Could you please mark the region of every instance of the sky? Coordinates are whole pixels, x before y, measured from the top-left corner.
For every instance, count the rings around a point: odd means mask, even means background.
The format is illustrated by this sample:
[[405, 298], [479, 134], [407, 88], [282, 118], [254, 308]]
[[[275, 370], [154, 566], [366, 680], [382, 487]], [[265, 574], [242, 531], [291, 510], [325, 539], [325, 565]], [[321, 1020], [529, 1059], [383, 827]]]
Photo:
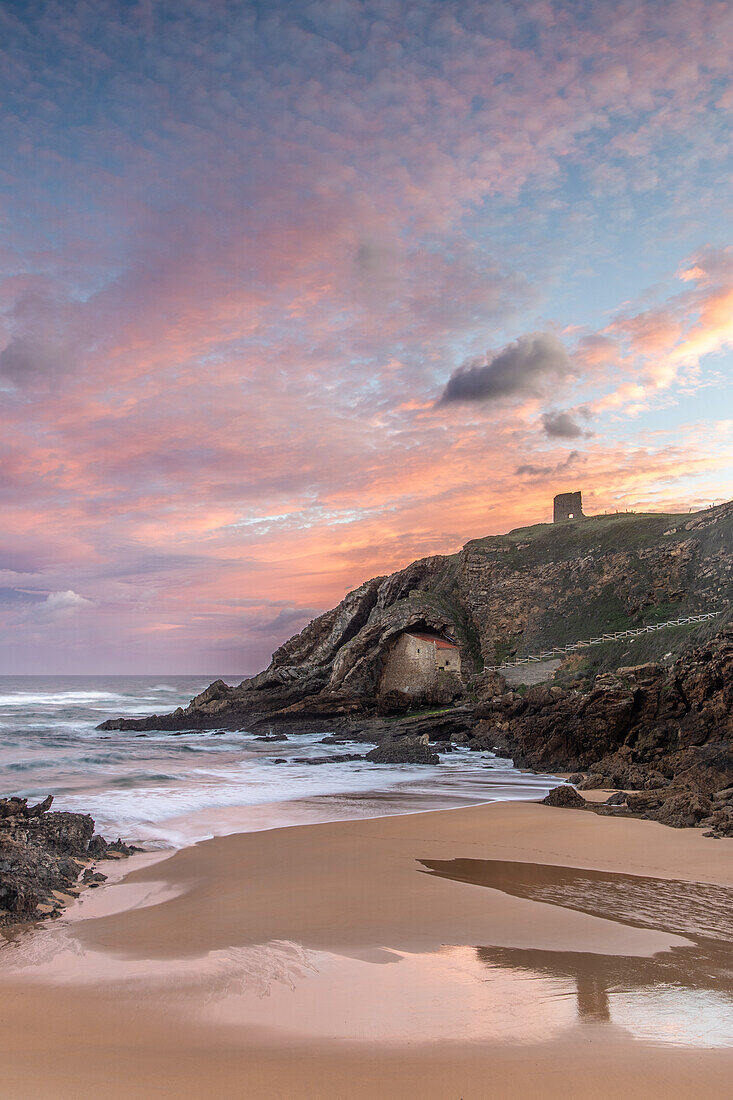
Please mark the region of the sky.
[[733, 497], [733, 242], [730, 187], [733, 6], [718, 0], [481, 0], [0, 0], [0, 673], [247, 674], [266, 666], [275, 647], [362, 582], [427, 555], [456, 552], [468, 539], [550, 519], [554, 494], [581, 488], [586, 512], [696, 509]]

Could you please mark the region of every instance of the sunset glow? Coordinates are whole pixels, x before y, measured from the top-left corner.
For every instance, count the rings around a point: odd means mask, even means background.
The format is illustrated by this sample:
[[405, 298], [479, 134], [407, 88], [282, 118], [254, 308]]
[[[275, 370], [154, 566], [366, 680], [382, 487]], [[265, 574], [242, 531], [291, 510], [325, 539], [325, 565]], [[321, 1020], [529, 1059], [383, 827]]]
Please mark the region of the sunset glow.
[[453, 552], [471, 538], [550, 519], [553, 494], [582, 488], [585, 510], [693, 510], [733, 496], [733, 243], [730, 206], [731, 6], [718, 0], [474, 3], [463, 0], [326, 0], [262, 3], [148, 0], [51, 3], [31, 1], [0, 6], [3, 83], [0, 272], [0, 615], [2, 672], [255, 673], [276, 646], [363, 581], [426, 555]]

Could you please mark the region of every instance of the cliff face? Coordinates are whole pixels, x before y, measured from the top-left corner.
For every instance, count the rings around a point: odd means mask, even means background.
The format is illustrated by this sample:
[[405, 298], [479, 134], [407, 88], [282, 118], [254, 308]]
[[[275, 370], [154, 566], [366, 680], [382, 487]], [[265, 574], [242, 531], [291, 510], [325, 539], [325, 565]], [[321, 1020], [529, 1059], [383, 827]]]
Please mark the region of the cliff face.
[[408, 626], [452, 631], [460, 643], [465, 679], [513, 654], [519, 655], [601, 633], [707, 610], [725, 609], [733, 593], [733, 502], [693, 515], [604, 515], [556, 525], [540, 525], [470, 542], [456, 555], [425, 558], [390, 576], [371, 579], [279, 648], [265, 671], [233, 688], [218, 680], [183, 710], [142, 720], [112, 720], [104, 728], [159, 728], [182, 729], [232, 725], [267, 714], [278, 719], [339, 718], [370, 711], [375, 706], [385, 652], [392, 640]]
[[487, 692], [475, 709], [479, 721], [471, 732], [477, 746], [496, 749], [512, 757], [518, 765], [546, 771], [587, 771], [580, 788], [614, 788], [634, 792], [615, 799], [614, 806], [626, 805], [629, 810], [675, 826], [703, 824], [717, 835], [733, 835], [733, 627], [722, 630], [705, 645], [684, 654], [668, 669], [651, 662], [598, 677], [590, 694], [537, 684], [523, 696], [511, 691], [493, 695]]

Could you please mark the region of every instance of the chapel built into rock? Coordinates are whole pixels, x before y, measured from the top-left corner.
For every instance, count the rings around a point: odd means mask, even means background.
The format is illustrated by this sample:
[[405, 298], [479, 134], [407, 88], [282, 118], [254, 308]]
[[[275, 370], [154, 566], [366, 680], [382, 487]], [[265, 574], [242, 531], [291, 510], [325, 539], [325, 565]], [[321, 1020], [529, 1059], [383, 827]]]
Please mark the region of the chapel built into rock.
[[399, 635], [392, 644], [386, 656], [380, 687], [382, 693], [396, 691], [412, 696], [421, 696], [435, 688], [446, 675], [461, 676], [461, 661], [459, 648], [455, 641], [445, 635], [416, 630], [407, 630]]

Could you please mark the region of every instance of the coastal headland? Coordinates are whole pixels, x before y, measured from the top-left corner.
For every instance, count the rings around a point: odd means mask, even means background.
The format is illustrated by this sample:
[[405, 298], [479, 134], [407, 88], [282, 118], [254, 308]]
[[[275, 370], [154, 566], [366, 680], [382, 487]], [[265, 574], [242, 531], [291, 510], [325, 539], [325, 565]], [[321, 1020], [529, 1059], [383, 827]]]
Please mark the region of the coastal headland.
[[[715, 835], [733, 835], [733, 501], [695, 514], [614, 514], [539, 525], [472, 541], [455, 555], [425, 558], [392, 575], [370, 580], [281, 646], [266, 670], [234, 687], [218, 680], [185, 706], [169, 714], [107, 720], [101, 730], [251, 729], [282, 739], [301, 730], [327, 730], [334, 740], [379, 743], [368, 759], [384, 762], [438, 763], [433, 748], [459, 744], [512, 757], [520, 766], [573, 774], [577, 785], [617, 790], [613, 813], [644, 815], [674, 826], [700, 825]], [[651, 625], [703, 611], [715, 615], [704, 623], [669, 629], [572, 653], [553, 668], [547, 683], [512, 684], [495, 670], [497, 663], [594, 635]], [[386, 673], [395, 646], [410, 631], [416, 637], [451, 638], [460, 651], [461, 676], [437, 670], [433, 683], [418, 692], [395, 691]]]

